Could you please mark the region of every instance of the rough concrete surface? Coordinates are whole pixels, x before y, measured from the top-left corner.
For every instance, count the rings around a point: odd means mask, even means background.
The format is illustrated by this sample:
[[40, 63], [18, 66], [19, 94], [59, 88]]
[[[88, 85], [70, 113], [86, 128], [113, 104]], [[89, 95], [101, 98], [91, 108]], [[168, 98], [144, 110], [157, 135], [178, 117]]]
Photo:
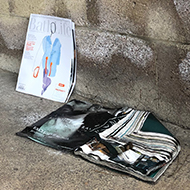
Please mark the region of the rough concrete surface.
[[[1, 35], [4, 40], [5, 46], [6, 44], [7, 49], [23, 49], [26, 35], [28, 20], [29, 19], [18, 17], [13, 17], [5, 15], [5, 16], [0, 15], [1, 22], [0, 23], [0, 31]], [[8, 25], [6, 24], [9, 23]]]
[[[0, 189], [101, 189], [190, 189], [189, 181], [189, 163], [190, 159], [189, 150], [190, 94], [190, 0], [184, 0], [77, 0], [0, 0], [0, 68], [11, 72], [0, 71], [1, 97], [1, 116], [0, 180]], [[117, 106], [126, 105], [138, 109], [151, 111], [160, 119], [164, 120], [166, 125], [180, 141], [182, 146], [182, 151], [179, 157], [155, 185], [151, 185], [124, 174], [96, 166], [70, 154], [59, 152], [14, 135], [16, 132], [31, 124], [57, 108], [62, 104], [15, 92], [17, 74], [19, 70], [29, 17], [31, 13], [57, 16], [72, 19], [76, 26], [77, 58], [77, 80], [74, 97], [110, 106]]]
[[77, 84], [76, 91], [84, 96], [104, 103], [108, 102], [117, 105], [125, 104], [140, 109], [149, 110], [157, 115], [161, 119], [184, 127], [189, 128], [190, 119], [189, 115], [190, 109], [190, 58], [189, 54], [190, 50], [190, 21], [189, 17], [190, 9], [190, 0], [133, 0], [49, 0], [0, 0], [0, 68], [18, 73], [22, 55], [29, 16], [32, 13], [50, 15], [69, 18], [76, 24], [76, 35], [78, 59], [77, 78]]
[[[180, 19], [175, 7], [173, 1], [157, 0], [137, 0], [133, 1], [129, 0], [122, 1], [106, 0], [99, 0], [101, 1], [96, 1], [98, 5], [99, 9], [98, 13], [99, 23], [100, 27], [104, 29], [104, 30], [108, 29], [113, 31], [117, 31], [125, 33], [131, 33], [135, 35], [141, 36], [145, 36], [150, 38], [166, 40], [171, 41], [186, 41], [186, 33]], [[187, 16], [184, 15], [183, 19], [187, 21]]]
[[[159, 180], [156, 184], [149, 184], [122, 173], [117, 172], [103, 167], [97, 166], [71, 154], [58, 151], [52, 149], [41, 145], [27, 139], [16, 136], [15, 133], [23, 129], [27, 126], [38, 120], [47, 114], [62, 106], [62, 104], [32, 96], [16, 92], [15, 89], [17, 79], [17, 75], [6, 71], [0, 70], [0, 83], [1, 89], [0, 93], [1, 99], [0, 109], [1, 113], [0, 118], [1, 119], [0, 130], [0, 185], [0, 190], [21, 190], [25, 189], [32, 190], [48, 190], [57, 189], [55, 190], [80, 189], [82, 190], [87, 189], [135, 189], [133, 190], [140, 189], [146, 190], [151, 189], [161, 189], [165, 190], [171, 189], [173, 190], [190, 189], [189, 179], [190, 177], [190, 138], [189, 140], [190, 131], [174, 125], [167, 123], [165, 125], [181, 143], [182, 150], [179, 156]], [[80, 95], [74, 93], [71, 98], [76, 98], [82, 100], [84, 100]], [[84, 99], [91, 102], [91, 99]]]
[[[112, 0], [74, 0], [70, 1], [66, 0], [53, 0], [49, 1], [43, 0], [17, 0], [11, 1], [1, 0], [0, 4], [2, 8], [0, 15], [15, 17], [28, 18], [31, 13], [51, 15], [70, 18], [79, 26], [86, 26], [100, 28], [100, 29], [136, 35], [151, 38], [171, 41], [184, 42], [189, 42], [190, 31], [189, 28], [189, 9], [190, 3], [186, 0], [173, 0], [168, 1], [162, 0], [137, 0], [133, 1], [129, 0], [116, 1]], [[10, 26], [10, 23], [6, 24]]]
[[76, 34], [78, 57], [77, 80], [76, 90], [86, 96], [101, 102], [111, 102], [115, 105], [120, 105], [125, 104], [143, 110], [148, 110], [158, 115], [162, 119], [189, 128], [190, 119], [189, 115], [190, 109], [190, 84], [189, 77], [190, 69], [189, 50], [189, 46], [179, 44], [154, 41], [149, 41], [129, 36], [107, 32], [95, 31], [84, 29], [77, 29]]

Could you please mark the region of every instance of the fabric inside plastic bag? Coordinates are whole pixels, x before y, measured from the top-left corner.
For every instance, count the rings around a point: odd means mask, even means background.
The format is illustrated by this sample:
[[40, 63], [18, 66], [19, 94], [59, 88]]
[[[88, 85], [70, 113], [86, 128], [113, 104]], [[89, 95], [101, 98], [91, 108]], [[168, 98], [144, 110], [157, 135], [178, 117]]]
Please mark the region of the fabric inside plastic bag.
[[20, 132], [17, 133], [17, 135], [28, 138], [49, 147], [60, 150], [68, 150], [73, 151], [75, 155], [79, 155], [93, 163], [103, 165], [110, 168], [130, 174], [146, 181], [155, 182], [164, 172], [177, 156], [180, 151], [180, 147], [179, 143], [167, 129], [149, 112], [136, 110], [127, 107], [114, 109], [106, 108], [96, 104], [91, 104], [77, 100], [73, 100], [63, 106]]

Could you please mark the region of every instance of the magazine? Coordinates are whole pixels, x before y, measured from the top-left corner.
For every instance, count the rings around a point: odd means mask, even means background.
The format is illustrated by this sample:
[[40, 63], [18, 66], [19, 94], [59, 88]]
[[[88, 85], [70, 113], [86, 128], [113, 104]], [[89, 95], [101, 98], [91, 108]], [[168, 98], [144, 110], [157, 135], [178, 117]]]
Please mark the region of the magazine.
[[66, 104], [30, 126], [17, 133], [17, 135], [28, 138], [32, 140], [55, 149], [72, 151], [76, 155], [81, 156], [91, 162], [133, 175], [145, 181], [154, 182], [160, 177], [177, 156], [180, 151], [180, 146], [177, 140], [150, 112], [145, 111], [141, 111], [126, 107], [120, 108], [106, 108], [96, 104], [91, 104], [87, 102], [83, 102], [78, 100], [72, 100]]
[[48, 16], [35, 14], [31, 14], [30, 17], [22, 59], [17, 83], [16, 90], [23, 93], [29, 94], [56, 101], [61, 102], [66, 102], [69, 98], [74, 88], [75, 83], [76, 79], [76, 64], [75, 33], [75, 29], [74, 24], [71, 20], [52, 16]]

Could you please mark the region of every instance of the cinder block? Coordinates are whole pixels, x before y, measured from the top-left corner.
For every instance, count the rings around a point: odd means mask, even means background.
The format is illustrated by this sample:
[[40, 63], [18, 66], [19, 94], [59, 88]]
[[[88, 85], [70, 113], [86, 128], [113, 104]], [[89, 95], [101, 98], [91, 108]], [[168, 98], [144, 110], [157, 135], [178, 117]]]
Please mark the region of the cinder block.
[[12, 49], [8, 49], [5, 42], [0, 34], [0, 51], [1, 49], [0, 54], [0, 68], [6, 70], [16, 73], [18, 73], [21, 61], [22, 54], [22, 50]]
[[[148, 42], [141, 39], [135, 38], [129, 36], [110, 33], [97, 32], [78, 29], [76, 33], [77, 38], [78, 56], [77, 82], [76, 89], [77, 93], [81, 95], [97, 101], [115, 105], [127, 105], [138, 109], [149, 110], [155, 114], [160, 118], [174, 123], [180, 125], [188, 127], [190, 120], [187, 116], [190, 111], [190, 100], [189, 81], [189, 75], [183, 73], [186, 72], [190, 72], [190, 63], [188, 55], [189, 46], [175, 45], [174, 43], [154, 42]], [[180, 71], [182, 67], [187, 70]]]
[[83, 30], [77, 29], [76, 33], [78, 52], [78, 59], [77, 82], [76, 89], [78, 93], [101, 102], [106, 102], [118, 105], [126, 105], [143, 109], [147, 109], [157, 106], [157, 101], [158, 97], [156, 83], [155, 59], [153, 50], [151, 44], [147, 43], [146, 41], [124, 35]]
[[55, 4], [55, 0], [48, 0], [50, 1], [42, 0], [14, 0], [13, 8], [12, 13], [15, 15], [25, 17], [29, 17], [31, 13], [40, 14], [50, 14], [50, 15], [54, 13], [55, 12], [54, 8]]
[[180, 64], [179, 65], [179, 71], [180, 77], [183, 82], [185, 85], [185, 90], [188, 91], [189, 95], [190, 93], [190, 51], [188, 51], [185, 58], [182, 59]]
[[181, 19], [183, 26], [185, 29], [187, 34], [188, 40], [189, 43], [190, 39], [190, 15], [189, 17], [190, 13], [190, 1], [188, 0], [175, 0], [173, 1], [177, 12], [180, 19]]
[[65, 0], [53, 0], [49, 1], [41, 0], [34, 0], [32, 1], [28, 0], [22, 1], [24, 0], [15, 0], [11, 5], [11, 13], [14, 15], [25, 17], [29, 17], [31, 13], [38, 14], [42, 14], [56, 16], [66, 18], [70, 18], [74, 21], [76, 25], [83, 26], [88, 24], [89, 23], [87, 19], [86, 12], [86, 1], [84, 0], [78, 0], [80, 1], [75, 0], [71, 1]]
[[190, 62], [188, 58], [188, 54], [190, 46], [180, 46], [176, 47], [175, 45], [161, 44], [155, 44], [155, 51], [157, 54], [157, 72], [158, 78], [157, 82], [159, 93], [159, 101], [158, 108], [159, 112], [157, 113], [162, 119], [184, 126], [189, 126], [190, 118], [189, 119], [190, 105], [190, 93], [189, 86], [190, 88], [189, 80], [189, 76], [187, 76], [185, 72], [190, 72], [188, 70]]
[[89, 21], [87, 20], [86, 7], [86, 2], [88, 1], [84, 0], [74, 0], [70, 1], [66, 0], [62, 1], [62, 0], [60, 1], [64, 2], [67, 9], [68, 15], [68, 17], [72, 19], [72, 21], [74, 21], [76, 25], [81, 26], [85, 26], [89, 24]]
[[1, 12], [0, 10], [0, 15], [9, 15], [10, 10], [11, 8], [8, 1], [6, 0], [1, 0], [0, 2]]
[[0, 19], [0, 33], [3, 39], [5, 44], [8, 49], [22, 49], [24, 45], [26, 34], [28, 22], [28, 19], [19, 17], [7, 16], [2, 16], [1, 14]]
[[85, 29], [81, 29], [77, 28], [76, 31], [76, 36], [78, 47], [78, 49], [79, 53], [95, 62], [97, 63], [95, 64], [101, 63], [105, 63], [105, 64], [110, 61], [113, 55], [117, 54], [121, 54], [124, 58], [128, 58], [136, 66], [143, 67], [148, 66], [146, 65], [150, 63], [153, 58], [153, 52], [151, 48], [147, 44], [147, 42], [141, 39], [127, 36], [125, 35], [116, 34], [107, 32], [101, 32]]
[[26, 0], [27, 1], [19, 0], [15, 0], [14, 3], [12, 12], [16, 15], [20, 16], [29, 17], [31, 13], [40, 14], [50, 15], [55, 16], [66, 18], [71, 18], [76, 24], [81, 25], [85, 25], [87, 24], [86, 11], [86, 1], [84, 0], [77, 1], [77, 0], [72, 1], [64, 0], [53, 0], [49, 1], [41, 0], [32, 0], [34, 1]]
[[24, 45], [29, 16], [31, 13], [52, 15], [66, 18], [70, 18], [76, 23], [76, 35], [78, 58], [77, 81], [76, 92], [85, 97], [92, 98], [96, 101], [114, 105], [127, 105], [135, 108], [148, 110], [154, 113], [160, 118], [187, 127], [190, 120], [188, 116], [190, 109], [190, 46], [184, 44], [190, 43], [190, 20], [189, 16], [190, 6], [190, 2], [183, 0], [166, 1], [148, 0], [123, 1], [103, 0], [75, 0], [71, 1], [65, 0], [52, 0], [48, 1], [44, 0], [25, 1], [21, 0], [7, 1], [0, 1], [1, 8], [0, 19], [0, 67], [13, 72], [18, 72], [22, 54], [22, 49]]
[[16, 56], [16, 57], [10, 54], [12, 53], [10, 52], [9, 51], [8, 55], [4, 53], [0, 53], [0, 68], [14, 73], [18, 73], [19, 71], [21, 60], [21, 55], [23, 54], [19, 53], [21, 54]]
[[128, 1], [130, 0], [124, 1], [104, 0], [100, 0], [95, 2], [99, 8], [97, 12], [93, 15], [98, 18], [97, 25], [101, 28], [105, 30], [109, 30], [116, 31], [124, 33], [131, 33], [135, 35], [142, 36], [155, 39], [171, 41], [185, 42], [188, 40], [186, 36], [186, 31], [175, 7], [173, 1], [169, 1], [160, 0], [162, 1], [152, 0], [142, 0]]
[[71, 1], [65, 0], [52, 0], [48, 1], [42, 0], [22, 0], [6, 1], [1, 3], [2, 11], [0, 14], [9, 14], [28, 18], [31, 13], [41, 14], [45, 14], [63, 17], [70, 18], [79, 26], [89, 26], [98, 27], [103, 30], [113, 31], [121, 33], [127, 33], [148, 38], [170, 41], [183, 42], [190, 42], [190, 21], [189, 14], [190, 2], [182, 0], [167, 1], [163, 0], [159, 1], [155, 0], [116, 1], [110, 0], [92, 0], [88, 1], [84, 0], [75, 0]]
[[69, 13], [65, 4], [64, 0], [55, 0], [57, 1], [53, 0], [55, 1], [51, 1], [51, 5], [49, 2], [49, 6], [47, 3], [47, 7], [49, 7], [48, 13], [44, 12], [44, 11], [40, 13], [43, 14], [49, 14], [55, 16], [61, 17], [63, 18], [67, 18], [69, 17]]

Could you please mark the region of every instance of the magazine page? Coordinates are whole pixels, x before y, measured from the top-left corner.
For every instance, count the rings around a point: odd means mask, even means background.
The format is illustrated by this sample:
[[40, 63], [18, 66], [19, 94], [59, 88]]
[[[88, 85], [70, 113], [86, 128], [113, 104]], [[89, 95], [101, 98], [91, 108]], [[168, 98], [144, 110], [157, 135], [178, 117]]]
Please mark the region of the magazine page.
[[24, 50], [19, 73], [16, 89], [17, 91], [33, 95], [52, 100], [60, 102], [64, 102], [68, 100], [68, 99], [71, 94], [75, 84], [76, 74], [76, 54], [75, 49], [74, 24], [71, 20], [57, 17], [41, 15], [31, 14], [28, 27]]
[[92, 104], [78, 100], [72, 100], [40, 120], [17, 133], [17, 135], [28, 138], [44, 145], [60, 150], [72, 151], [74, 154], [82, 157], [90, 162], [130, 174], [146, 181], [155, 182], [164, 172], [178, 155], [180, 151], [180, 144], [166, 128], [149, 112], [136, 110], [127, 107], [119, 108], [106, 108], [96, 104]]

